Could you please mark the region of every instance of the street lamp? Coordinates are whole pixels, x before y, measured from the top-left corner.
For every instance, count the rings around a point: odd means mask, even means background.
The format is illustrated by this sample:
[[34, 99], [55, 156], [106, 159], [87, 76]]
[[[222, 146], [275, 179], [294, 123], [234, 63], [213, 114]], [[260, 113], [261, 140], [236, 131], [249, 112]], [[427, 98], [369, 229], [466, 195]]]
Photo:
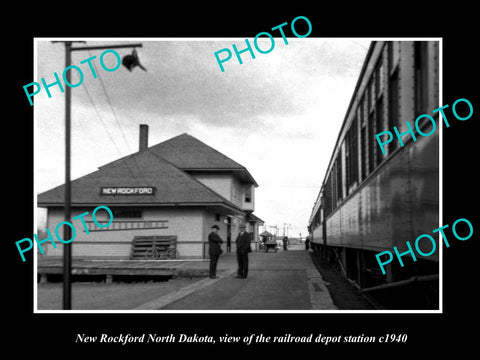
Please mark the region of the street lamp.
[[127, 55], [123, 58], [122, 63], [130, 72], [134, 67], [138, 66], [145, 71], [147, 71], [145, 67], [140, 63], [137, 52], [136, 52], [135, 48], [134, 48], [131, 55]]

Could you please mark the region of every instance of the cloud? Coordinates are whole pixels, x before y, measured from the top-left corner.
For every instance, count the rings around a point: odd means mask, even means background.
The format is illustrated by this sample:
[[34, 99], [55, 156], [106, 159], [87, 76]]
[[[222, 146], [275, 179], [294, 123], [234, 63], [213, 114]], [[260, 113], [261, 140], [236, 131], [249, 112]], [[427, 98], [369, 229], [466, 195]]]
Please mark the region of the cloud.
[[[100, 81], [85, 77], [84, 86], [88, 88], [98, 107], [102, 109], [109, 109], [109, 98], [118, 113], [126, 112], [132, 115], [130, 121], [138, 122], [143, 114], [153, 114], [164, 121], [177, 117], [225, 128], [239, 126], [251, 130], [263, 125], [271, 127], [275, 117], [297, 117], [321, 106], [328, 108], [333, 102], [331, 97], [335, 96], [344, 79], [358, 76], [359, 52], [366, 52], [359, 46], [352, 46], [352, 42], [347, 40], [291, 39], [286, 46], [281, 38], [276, 38], [276, 47], [269, 54], [257, 54], [253, 60], [248, 52], [241, 55], [244, 62], [241, 66], [233, 55], [224, 74], [220, 72], [213, 53], [224, 48], [232, 49], [233, 42], [241, 49], [245, 39], [237, 39], [217, 41], [171, 41], [143, 42], [143, 47], [138, 49], [140, 59], [148, 71], [144, 72], [137, 68], [131, 73], [122, 67], [114, 72], [107, 73], [97, 66], [110, 98], [105, 97]], [[44, 55], [48, 57], [59, 53], [56, 45], [44, 44]], [[86, 105], [90, 103], [85, 94], [75, 88], [75, 98]], [[73, 63], [79, 63], [82, 59], [96, 53], [77, 52]], [[122, 55], [130, 51], [121, 49]]]
[[241, 54], [245, 62], [240, 66], [234, 55], [229, 62], [225, 74], [221, 72], [213, 55], [215, 51], [224, 48], [232, 48], [232, 43], [241, 44], [240, 39], [229, 41], [164, 41], [151, 43], [147, 41], [139, 52], [142, 62], [148, 69], [147, 74], [137, 69], [130, 73], [124, 69], [118, 70], [119, 74], [103, 74], [104, 80], [111, 94], [112, 101], [119, 110], [128, 110], [133, 102], [139, 111], [156, 114], [160, 117], [183, 116], [194, 116], [197, 121], [222, 127], [236, 126], [241, 121], [244, 127], [250, 128], [258, 126], [259, 121], [268, 117], [303, 114], [312, 104], [312, 100], [318, 99], [319, 94], [317, 90], [319, 86], [335, 87], [335, 83], [341, 83], [341, 77], [350, 75], [351, 68], [357, 69], [343, 52], [338, 56], [332, 54], [334, 44], [307, 39], [303, 42], [290, 40], [289, 45], [283, 45], [283, 40], [276, 38], [278, 44], [270, 54], [257, 54], [255, 59], [250, 58], [250, 53]]

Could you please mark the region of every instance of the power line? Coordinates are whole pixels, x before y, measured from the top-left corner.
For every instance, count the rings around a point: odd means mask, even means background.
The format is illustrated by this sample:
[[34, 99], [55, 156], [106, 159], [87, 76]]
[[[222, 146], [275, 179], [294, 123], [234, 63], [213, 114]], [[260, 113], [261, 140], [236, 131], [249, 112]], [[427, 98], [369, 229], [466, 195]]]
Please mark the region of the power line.
[[[124, 133], [117, 116], [107, 91], [101, 76], [100, 75], [100, 71], [99, 73], [95, 63], [94, 61], [93, 63], [94, 67], [100, 81], [101, 85], [103, 89], [108, 102], [118, 126], [121, 132], [123, 138], [130, 153], [132, 152], [129, 146], [129, 144]], [[89, 55], [91, 55], [89, 50]]]
[[360, 46], [366, 50], [367, 52], [368, 50], [369, 49], [360, 43], [353, 40], [352, 41], [352, 42]]
[[119, 148], [107, 127], [96, 105], [91, 96], [85, 83], [84, 82], [83, 87], [87, 95], [97, 114], [109, 137], [112, 142], [115, 146], [117, 150], [119, 156], [123, 155], [122, 154]]
[[[109, 105], [111, 109], [115, 120], [125, 142], [129, 153], [132, 153], [128, 142], [122, 127], [118, 119], [118, 117], [115, 111], [107, 91], [99, 71], [98, 70], [96, 66], [95, 62], [93, 62], [94, 67], [97, 74], [106, 97]], [[137, 162], [135, 157], [133, 157], [133, 160], [138, 170], [140, 177], [146, 182], [142, 175], [142, 172]], [[125, 160], [125, 163], [127, 167], [131, 173], [134, 178], [136, 177], [134, 173], [133, 173], [128, 165], [128, 164]], [[89, 55], [90, 56], [91, 56], [90, 51], [88, 51]]]
[[[121, 151], [118, 146], [110, 132], [101, 115], [98, 109], [98, 108], [90, 94], [86, 85], [84, 83], [84, 88], [87, 95], [97, 114], [109, 137], [111, 141], [114, 145], [120, 157], [122, 155]], [[126, 164], [129, 171], [132, 176], [132, 177], [136, 177], [134, 173], [127, 164]]]

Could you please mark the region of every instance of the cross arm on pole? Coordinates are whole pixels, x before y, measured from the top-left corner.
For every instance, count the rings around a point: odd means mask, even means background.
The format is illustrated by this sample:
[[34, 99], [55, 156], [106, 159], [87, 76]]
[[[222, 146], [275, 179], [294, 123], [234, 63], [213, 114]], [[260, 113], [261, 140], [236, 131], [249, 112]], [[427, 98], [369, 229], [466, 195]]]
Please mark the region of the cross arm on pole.
[[130, 48], [143, 47], [143, 43], [134, 43], [132, 44], [128, 44], [108, 45], [88, 46], [82, 47], [71, 47], [70, 50], [71, 51], [94, 50], [97, 49], [105, 49], [126, 48]]

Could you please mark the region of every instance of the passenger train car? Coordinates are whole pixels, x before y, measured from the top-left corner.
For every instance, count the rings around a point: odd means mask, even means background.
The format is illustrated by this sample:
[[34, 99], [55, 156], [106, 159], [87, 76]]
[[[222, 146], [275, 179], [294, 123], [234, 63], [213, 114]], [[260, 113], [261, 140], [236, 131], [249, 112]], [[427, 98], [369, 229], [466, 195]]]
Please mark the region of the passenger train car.
[[[346, 277], [365, 293], [370, 293], [414, 283], [422, 290], [426, 308], [438, 307], [438, 282], [439, 264], [438, 249], [433, 255], [424, 258], [418, 257], [416, 262], [403, 255], [404, 268], [395, 260], [387, 265], [385, 276], [380, 270], [375, 254], [384, 251], [392, 251], [396, 245], [400, 253], [407, 250], [406, 241], [413, 242], [420, 234], [431, 234], [433, 229], [439, 228], [439, 140], [438, 129], [429, 137], [418, 136], [415, 143], [409, 134], [402, 136], [404, 147], [394, 140], [388, 144], [383, 155], [374, 135], [397, 127], [400, 133], [407, 132], [407, 120], [411, 125], [420, 114], [431, 114], [439, 105], [439, 41], [377, 41], [371, 43], [342, 125], [322, 184], [309, 220], [309, 234], [313, 250], [336, 265]], [[419, 126], [425, 134], [428, 130], [430, 122]], [[432, 117], [438, 120], [438, 113]]]

